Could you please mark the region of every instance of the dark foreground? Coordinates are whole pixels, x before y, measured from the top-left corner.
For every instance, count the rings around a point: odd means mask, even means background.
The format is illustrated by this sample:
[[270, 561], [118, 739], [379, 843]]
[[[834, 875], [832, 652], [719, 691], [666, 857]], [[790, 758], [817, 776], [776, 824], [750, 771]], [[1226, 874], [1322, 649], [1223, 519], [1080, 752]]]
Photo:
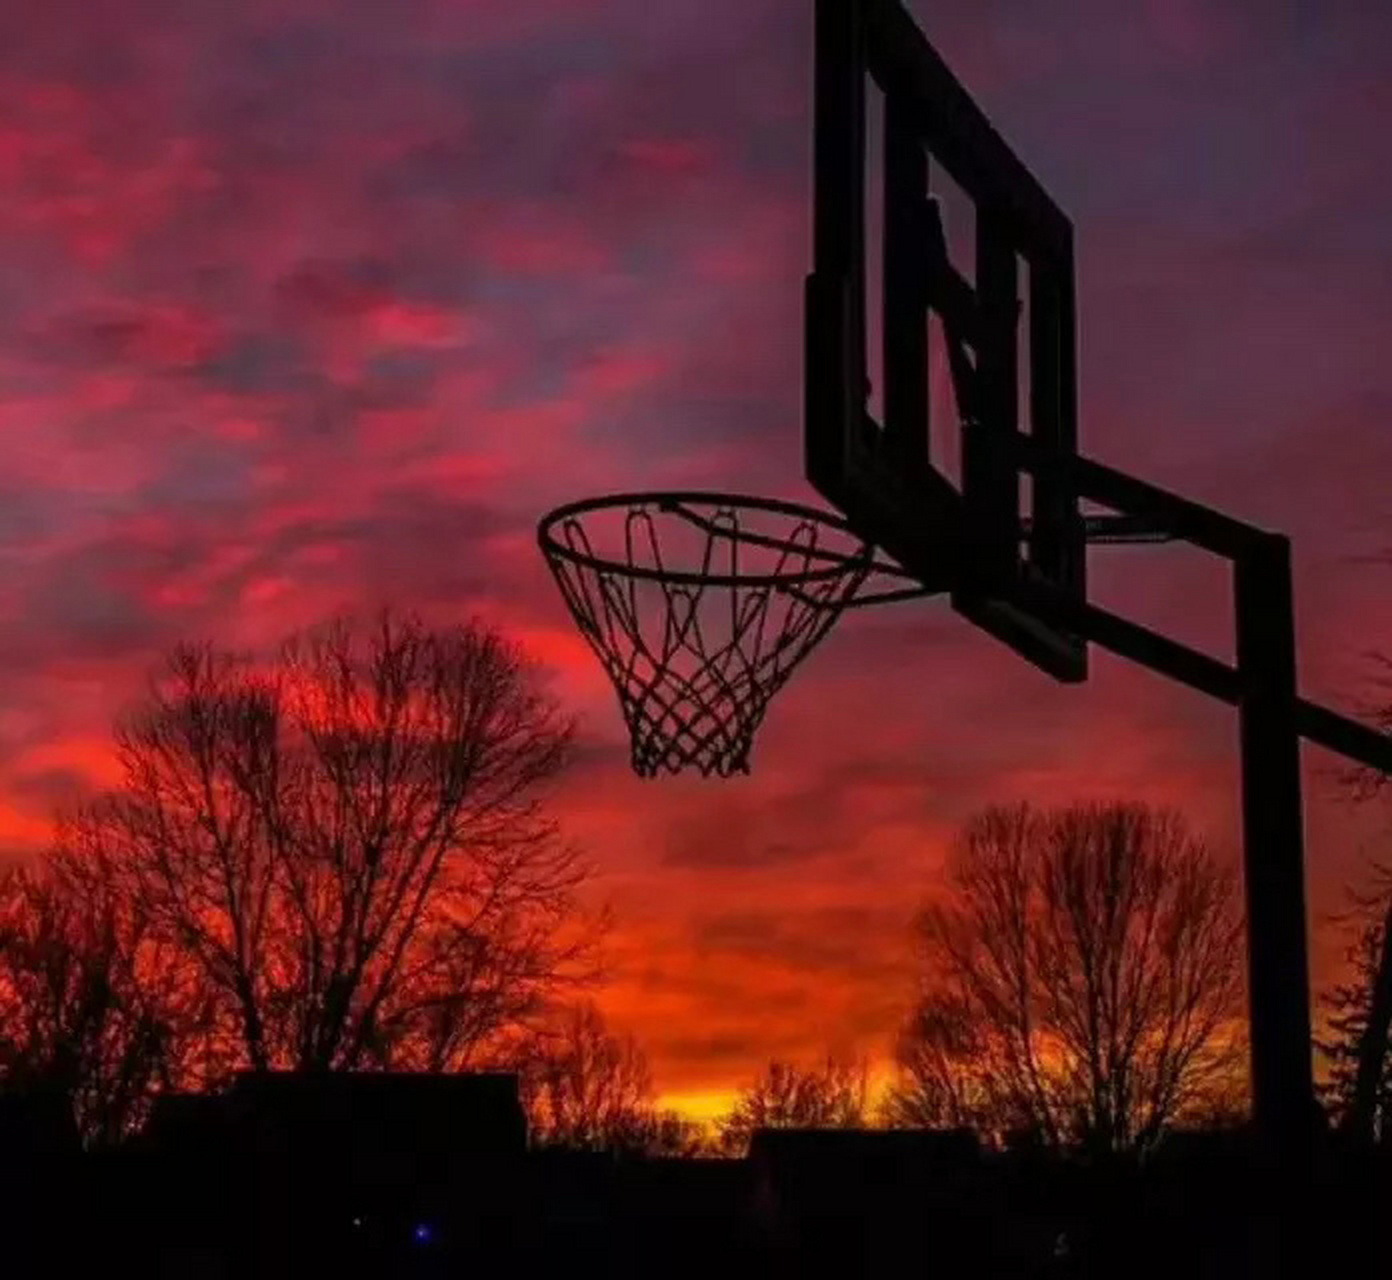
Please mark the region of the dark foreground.
[[12, 1117], [3, 1136], [3, 1273], [8, 1276], [367, 1277], [780, 1275], [1078, 1277], [1226, 1277], [1322, 1274], [1391, 1275], [1392, 1180], [1386, 1158], [1322, 1152], [1306, 1185], [1293, 1189], [1274, 1180], [1241, 1134], [1194, 1134], [1176, 1138], [1148, 1164], [1064, 1160], [1039, 1152], [985, 1153], [968, 1136], [948, 1133], [765, 1132], [745, 1160], [649, 1160], [529, 1149], [513, 1080], [499, 1077], [247, 1078], [223, 1099], [169, 1099], [139, 1142], [97, 1156], [56, 1149]]

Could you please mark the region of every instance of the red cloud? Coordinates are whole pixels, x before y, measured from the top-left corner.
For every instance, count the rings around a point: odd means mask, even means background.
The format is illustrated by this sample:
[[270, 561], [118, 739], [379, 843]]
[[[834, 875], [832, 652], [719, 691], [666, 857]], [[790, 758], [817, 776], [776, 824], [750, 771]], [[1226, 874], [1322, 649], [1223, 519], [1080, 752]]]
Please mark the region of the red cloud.
[[623, 143], [619, 153], [639, 170], [665, 178], [681, 177], [711, 172], [719, 162], [718, 152], [709, 140], [688, 138], [636, 138]]

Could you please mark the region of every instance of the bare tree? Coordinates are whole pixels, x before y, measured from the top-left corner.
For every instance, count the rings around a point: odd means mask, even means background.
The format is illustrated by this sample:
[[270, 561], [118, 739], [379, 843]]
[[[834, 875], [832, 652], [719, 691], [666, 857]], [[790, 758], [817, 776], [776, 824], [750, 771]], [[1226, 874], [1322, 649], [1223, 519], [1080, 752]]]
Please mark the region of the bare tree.
[[987, 1040], [973, 1019], [971, 1011], [965, 1002], [940, 991], [923, 995], [897, 1042], [895, 1057], [897, 1075], [881, 1103], [881, 1118], [889, 1128], [961, 1129], [989, 1129], [993, 1119]]
[[11, 869], [0, 881], [0, 1091], [61, 1099], [77, 1133], [88, 1144], [110, 1144], [128, 1135], [143, 1119], [152, 1095], [185, 1075], [187, 1044], [199, 1025], [201, 1004], [178, 957], [152, 939], [142, 914], [120, 899], [103, 867], [56, 858], [34, 867]]
[[1171, 1125], [1230, 1081], [1240, 1062], [1237, 1029], [1242, 988], [1241, 925], [1234, 879], [1172, 812], [1122, 804], [1041, 812], [1028, 806], [989, 809], [969, 822], [949, 861], [947, 900], [926, 909], [919, 918], [927, 1012], [947, 1003], [957, 1024], [972, 1028], [965, 1042], [946, 1039], [931, 1018], [918, 1022], [938, 1038], [924, 1047], [932, 1072], [962, 1071], [997, 1131], [1030, 1127], [1049, 1143], [1081, 1143], [1105, 1149], [1148, 1148]]
[[549, 1145], [602, 1149], [621, 1141], [636, 1128], [650, 1106], [652, 1095], [651, 1073], [645, 1057], [633, 1037], [611, 1035], [598, 1009], [588, 1003], [562, 1011], [557, 1027], [540, 1032], [523, 1061], [522, 1080], [525, 1100], [533, 1134]]
[[744, 1152], [755, 1130], [773, 1128], [861, 1128], [866, 1122], [868, 1075], [864, 1062], [850, 1063], [829, 1056], [822, 1068], [807, 1070], [787, 1062], [771, 1061], [765, 1071], [740, 1094], [731, 1112], [718, 1123], [722, 1145], [728, 1152]]
[[432, 631], [416, 619], [385, 615], [368, 627], [342, 621], [292, 639], [265, 665], [206, 647], [177, 649], [146, 702], [117, 728], [123, 784], [66, 822], [60, 841], [74, 861], [98, 859], [115, 868], [128, 899], [139, 904], [156, 936], [181, 950], [214, 1000], [217, 1023], [210, 1050], [230, 1067], [324, 1069], [375, 1067], [462, 1068], [477, 1060], [502, 1033], [538, 1011], [584, 955], [590, 938], [574, 932], [584, 868], [539, 808], [542, 788], [563, 766], [571, 733], [521, 652], [479, 623]]
[[597, 1008], [586, 1003], [564, 1010], [556, 1027], [539, 1032], [523, 1057], [521, 1075], [524, 1097], [534, 1137], [544, 1145], [627, 1154], [676, 1156], [696, 1154], [702, 1143], [698, 1128], [678, 1115], [655, 1108], [651, 1075], [646, 1057], [633, 1037], [611, 1034]]

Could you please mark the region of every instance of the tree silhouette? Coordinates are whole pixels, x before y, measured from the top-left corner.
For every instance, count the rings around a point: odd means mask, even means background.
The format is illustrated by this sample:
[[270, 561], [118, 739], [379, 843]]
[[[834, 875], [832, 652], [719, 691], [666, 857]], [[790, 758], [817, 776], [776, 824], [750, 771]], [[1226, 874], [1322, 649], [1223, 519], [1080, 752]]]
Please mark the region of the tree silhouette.
[[1374, 867], [1372, 891], [1351, 894], [1353, 908], [1345, 922], [1351, 936], [1346, 956], [1349, 966], [1348, 976], [1325, 991], [1322, 1002], [1329, 1014], [1327, 1034], [1318, 1044], [1329, 1065], [1329, 1076], [1323, 1091], [1336, 1123], [1347, 1134], [1361, 1142], [1381, 1141], [1386, 1133], [1387, 1118], [1392, 1112], [1392, 1057], [1388, 1043], [1388, 1026], [1392, 1019], [1392, 870], [1382, 866]]
[[982, 1034], [967, 1003], [936, 990], [922, 997], [898, 1039], [895, 1056], [898, 1072], [881, 1105], [881, 1117], [889, 1128], [988, 1129], [992, 1122], [992, 1097], [988, 1082], [987, 1038]]
[[557, 1026], [537, 1035], [522, 1058], [521, 1081], [534, 1139], [549, 1146], [640, 1155], [693, 1155], [702, 1146], [699, 1129], [674, 1113], [658, 1111], [654, 1105], [651, 1075], [646, 1057], [632, 1036], [620, 1037], [610, 1033], [599, 1010], [587, 1003], [563, 1011]]
[[541, 789], [564, 765], [571, 732], [519, 650], [476, 622], [439, 631], [388, 613], [368, 627], [342, 621], [290, 639], [266, 665], [206, 647], [177, 649], [144, 703], [117, 728], [122, 785], [77, 812], [63, 827], [59, 844], [70, 863], [110, 866], [125, 899], [137, 905], [152, 935], [184, 956], [214, 1006], [208, 1053], [231, 1067], [319, 1069], [464, 1067], [478, 1060], [502, 1033], [536, 1012], [583, 958], [591, 939], [573, 929], [584, 868], [539, 808]]
[[74, 1132], [90, 1145], [118, 1142], [142, 1121], [152, 1093], [173, 1083], [185, 1071], [188, 1042], [201, 1024], [202, 1004], [179, 957], [151, 937], [147, 918], [118, 896], [103, 866], [54, 858], [38, 866], [10, 869], [0, 880], [0, 1090], [13, 1094], [59, 1098], [74, 1123]]
[[926, 1098], [930, 1118], [970, 1119], [997, 1134], [1027, 1128], [1051, 1144], [1078, 1143], [1101, 1149], [1144, 1149], [1170, 1125], [1229, 1085], [1240, 1061], [1235, 1028], [1242, 990], [1241, 927], [1233, 878], [1173, 813], [1119, 803], [1042, 812], [1028, 806], [989, 809], [968, 822], [947, 864], [947, 895], [923, 911], [916, 925], [922, 949], [923, 997], [901, 1045], [901, 1092]]
[[[1343, 1132], [1357, 1141], [1367, 1143], [1384, 1138], [1392, 1060], [1392, 870], [1383, 864], [1373, 867], [1371, 890], [1350, 892], [1353, 908], [1347, 922], [1353, 936], [1346, 956], [1350, 963], [1350, 976], [1324, 993], [1323, 1003], [1330, 1014], [1329, 1035], [1319, 1044], [1331, 1067], [1325, 1095]], [[1374, 769], [1354, 769], [1344, 779], [1353, 801], [1363, 803], [1386, 799], [1392, 792], [1392, 776]], [[1373, 654], [1380, 673], [1373, 682], [1383, 700], [1372, 712], [1382, 728], [1392, 733], [1392, 655]]]
[[743, 1153], [756, 1130], [775, 1128], [860, 1128], [866, 1123], [867, 1071], [864, 1063], [849, 1063], [830, 1056], [821, 1068], [806, 1070], [787, 1062], [773, 1060], [759, 1077], [740, 1093], [731, 1112], [719, 1122], [721, 1145], [729, 1153]]

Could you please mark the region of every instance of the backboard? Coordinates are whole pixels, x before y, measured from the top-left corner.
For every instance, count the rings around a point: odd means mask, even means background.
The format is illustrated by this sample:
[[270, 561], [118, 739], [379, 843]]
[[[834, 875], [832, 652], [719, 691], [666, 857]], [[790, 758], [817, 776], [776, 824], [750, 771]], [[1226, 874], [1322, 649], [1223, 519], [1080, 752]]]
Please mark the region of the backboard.
[[[1073, 235], [1071, 223], [993, 128], [897, 0], [816, 0], [814, 262], [806, 292], [805, 455], [808, 480], [858, 531], [930, 587], [946, 589], [957, 611], [1060, 680], [1081, 681], [1088, 671], [1085, 642], [1036, 616], [1021, 600], [1023, 584], [1041, 585], [1072, 600], [1085, 600], [1085, 531], [1076, 496], [1045, 471], [1026, 482], [1012, 445], [1021, 436], [1060, 454], [1077, 454]], [[945, 371], [961, 432], [959, 478], [952, 479], [930, 451], [931, 377], [929, 315], [943, 337]], [[969, 267], [954, 264], [938, 186], [950, 185], [968, 200], [974, 215]], [[883, 95], [882, 155], [870, 157], [867, 98]], [[879, 315], [871, 315], [866, 249], [881, 245]], [[872, 414], [869, 341], [878, 336], [880, 420]], [[883, 225], [868, 228], [867, 203], [879, 213]], [[883, 183], [867, 202], [867, 181]]]

